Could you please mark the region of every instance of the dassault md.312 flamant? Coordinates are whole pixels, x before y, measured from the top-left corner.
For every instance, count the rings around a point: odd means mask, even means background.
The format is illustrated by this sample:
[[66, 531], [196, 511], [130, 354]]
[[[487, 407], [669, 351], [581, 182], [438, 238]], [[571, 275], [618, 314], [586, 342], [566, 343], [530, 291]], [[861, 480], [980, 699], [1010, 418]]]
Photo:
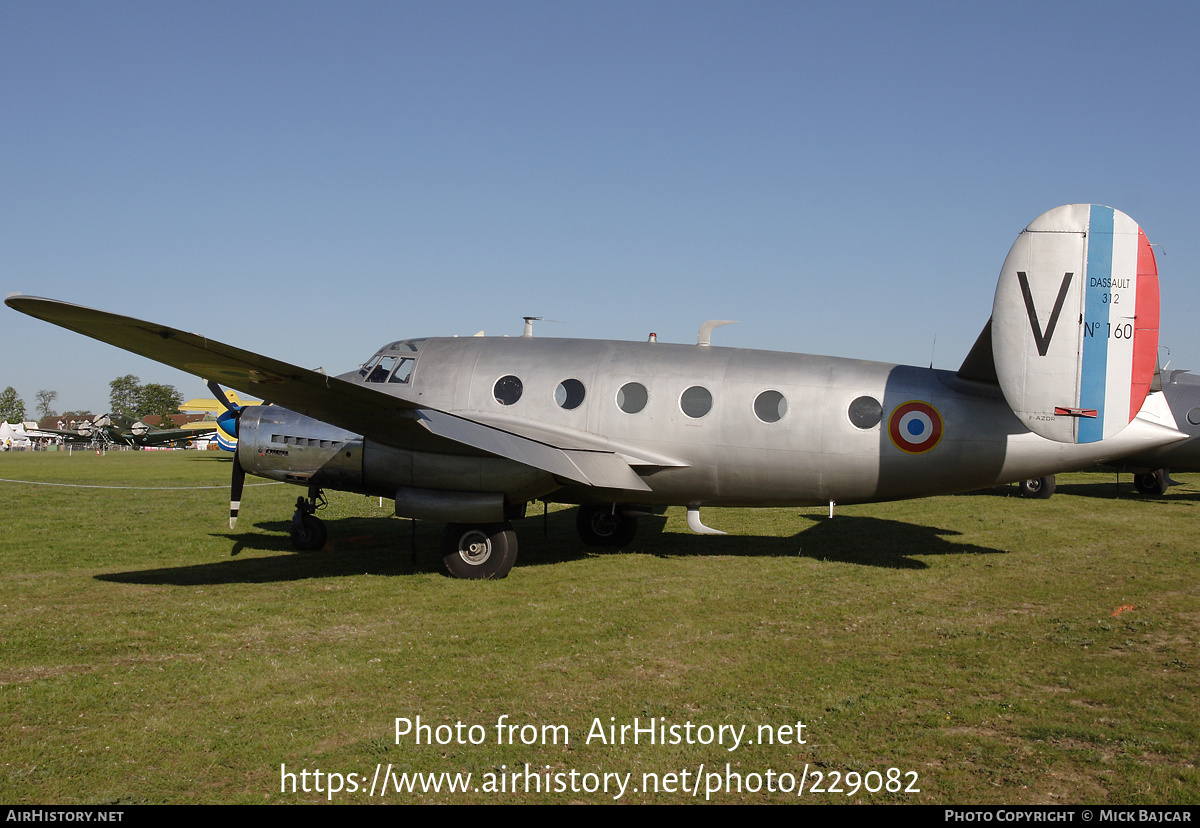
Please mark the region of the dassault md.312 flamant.
[[1137, 223], [1119, 211], [1095, 205], [1069, 205], [1046, 212], [1021, 232], [1002, 267], [990, 320], [957, 372], [837, 358], [710, 346], [715, 321], [703, 324], [696, 345], [532, 338], [435, 338], [399, 340], [386, 345], [356, 371], [333, 377], [160, 325], [46, 299], [11, 294], [5, 302], [12, 308], [199, 376], [271, 401], [240, 413], [231, 500], [231, 527], [236, 517], [245, 472], [306, 487], [292, 519], [292, 540], [299, 549], [323, 547], [327, 530], [313, 514], [326, 488], [395, 499], [395, 515], [445, 523], [443, 558], [449, 573], [462, 578], [503, 578], [514, 564], [518, 545], [511, 523], [534, 500], [580, 505], [577, 525], [585, 543], [620, 546], [632, 540], [638, 513], [668, 505], [687, 507], [690, 528], [707, 533], [698, 513], [701, 506], [783, 506], [870, 502], [954, 493], [1075, 469], [1184, 439], [1159, 393], [1155, 393], [1159, 308], [1157, 269], [1151, 247]]

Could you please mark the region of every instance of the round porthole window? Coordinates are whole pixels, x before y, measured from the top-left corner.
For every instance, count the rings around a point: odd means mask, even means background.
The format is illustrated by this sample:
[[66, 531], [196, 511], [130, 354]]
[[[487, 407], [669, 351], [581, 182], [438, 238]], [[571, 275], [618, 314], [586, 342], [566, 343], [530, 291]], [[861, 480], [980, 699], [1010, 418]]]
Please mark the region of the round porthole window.
[[785, 397], [779, 392], [775, 390], [769, 390], [760, 393], [754, 402], [754, 411], [756, 416], [765, 423], [772, 423], [777, 422], [785, 416], [787, 409], [787, 402]]
[[648, 392], [644, 386], [636, 382], [630, 382], [621, 387], [618, 392], [616, 401], [619, 408], [626, 413], [632, 414], [640, 412], [646, 405], [648, 400]]
[[516, 403], [521, 397], [523, 390], [523, 385], [521, 381], [518, 377], [511, 375], [507, 375], [502, 377], [495, 383], [493, 391], [496, 401], [501, 404], [507, 406]]
[[703, 418], [712, 408], [712, 395], [706, 388], [699, 386], [692, 386], [683, 392], [680, 399], [680, 408], [686, 416], [694, 419]]
[[861, 429], [871, 429], [880, 422], [882, 414], [882, 407], [879, 401], [870, 396], [861, 396], [852, 401], [848, 409], [848, 415], [852, 424]]
[[581, 405], [585, 397], [585, 389], [583, 383], [576, 379], [567, 379], [560, 383], [555, 390], [555, 401], [563, 409], [572, 410]]
[[1193, 425], [1200, 425], [1200, 407], [1194, 407], [1186, 413], [1186, 418], [1189, 423]]

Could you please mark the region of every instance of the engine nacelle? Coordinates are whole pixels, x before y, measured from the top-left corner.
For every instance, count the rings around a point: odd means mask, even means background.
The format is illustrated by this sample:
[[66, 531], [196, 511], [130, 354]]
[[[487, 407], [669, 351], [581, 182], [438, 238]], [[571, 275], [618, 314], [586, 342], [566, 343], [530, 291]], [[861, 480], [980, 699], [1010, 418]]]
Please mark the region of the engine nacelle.
[[278, 406], [249, 406], [241, 412], [238, 425], [238, 459], [247, 473], [271, 479], [303, 485], [352, 491], [370, 494], [364, 487], [363, 472], [364, 439], [358, 435]]
[[266, 405], [244, 408], [239, 420], [238, 458], [246, 473], [305, 486], [355, 492], [395, 500], [398, 516], [448, 521], [476, 519], [479, 514], [503, 514], [505, 506], [518, 506], [562, 487], [549, 473], [503, 458], [484, 455], [442, 455], [387, 446], [278, 406]]

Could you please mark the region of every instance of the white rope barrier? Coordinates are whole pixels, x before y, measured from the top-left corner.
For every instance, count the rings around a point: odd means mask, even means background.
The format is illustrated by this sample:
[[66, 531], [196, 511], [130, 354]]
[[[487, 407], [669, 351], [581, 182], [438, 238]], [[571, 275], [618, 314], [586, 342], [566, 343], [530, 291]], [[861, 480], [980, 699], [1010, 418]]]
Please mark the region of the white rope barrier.
[[[81, 488], [141, 490], [211, 490], [215, 489], [228, 490], [229, 485], [215, 486], [175, 486], [153, 487], [131, 486], [114, 486], [83, 484], [57, 483], [8, 479], [0, 478], [0, 482], [36, 485]], [[282, 481], [271, 481], [273, 482], [245, 484], [245, 487], [283, 485]]]

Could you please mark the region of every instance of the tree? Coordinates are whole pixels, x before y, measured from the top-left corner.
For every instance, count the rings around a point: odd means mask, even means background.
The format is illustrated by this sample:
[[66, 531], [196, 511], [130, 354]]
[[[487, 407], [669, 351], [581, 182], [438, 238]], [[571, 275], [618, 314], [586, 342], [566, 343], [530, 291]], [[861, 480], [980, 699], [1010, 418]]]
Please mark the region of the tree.
[[38, 401], [36, 407], [42, 418], [53, 416], [54, 412], [50, 405], [57, 399], [57, 392], [52, 390], [39, 390], [36, 395]]
[[134, 375], [126, 375], [110, 381], [110, 413], [122, 415], [132, 418], [139, 418], [151, 415], [158, 415], [164, 419], [178, 412], [178, 407], [183, 403], [183, 396], [174, 386], [154, 383], [141, 385], [138, 377]]
[[158, 415], [163, 419], [162, 426], [171, 427], [167, 420], [172, 415], [178, 413], [179, 406], [183, 403], [183, 396], [174, 386], [151, 383], [140, 387], [138, 391], [137, 404], [138, 416], [143, 418], [150, 415]]
[[123, 415], [136, 418], [138, 414], [137, 410], [138, 402], [138, 392], [140, 388], [140, 381], [138, 377], [130, 374], [110, 381], [110, 413]]
[[0, 393], [0, 421], [15, 423], [23, 422], [26, 415], [24, 403], [13, 387], [9, 386]]

